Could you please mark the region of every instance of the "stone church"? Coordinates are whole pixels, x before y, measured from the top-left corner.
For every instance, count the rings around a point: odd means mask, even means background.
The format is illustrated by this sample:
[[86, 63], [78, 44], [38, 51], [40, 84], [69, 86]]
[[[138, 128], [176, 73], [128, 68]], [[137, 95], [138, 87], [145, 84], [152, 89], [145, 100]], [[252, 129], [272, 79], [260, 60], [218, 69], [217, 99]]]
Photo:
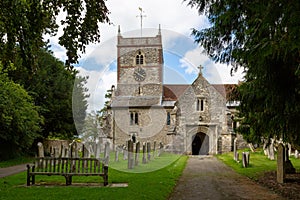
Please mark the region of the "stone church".
[[233, 130], [235, 124], [232, 119], [235, 113], [235, 105], [229, 102], [227, 96], [234, 85], [212, 85], [202, 75], [202, 68], [199, 66], [199, 74], [192, 84], [180, 85], [168, 85], [163, 83], [164, 62], [161, 29], [159, 28], [156, 36], [152, 37], [123, 37], [119, 28], [117, 40], [117, 85], [112, 87], [112, 94], [111, 103], [109, 108], [110, 130], [109, 134], [112, 140], [113, 147], [124, 144], [129, 139], [142, 142], [150, 141], [163, 142], [166, 151], [197, 155], [216, 154], [224, 152], [232, 151], [233, 145], [233, 141], [236, 136]]

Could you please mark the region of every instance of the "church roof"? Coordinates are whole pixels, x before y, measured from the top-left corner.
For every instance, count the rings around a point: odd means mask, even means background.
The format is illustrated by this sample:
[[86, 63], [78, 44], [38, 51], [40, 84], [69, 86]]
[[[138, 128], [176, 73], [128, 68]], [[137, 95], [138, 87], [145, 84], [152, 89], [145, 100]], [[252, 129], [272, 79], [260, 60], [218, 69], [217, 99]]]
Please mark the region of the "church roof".
[[192, 85], [184, 84], [185, 85], [181, 84], [175, 85], [176, 84], [172, 84], [168, 85], [163, 85], [163, 100], [166, 101], [176, 101], [184, 92], [189, 86], [191, 86]]
[[[167, 85], [163, 85], [163, 100], [166, 101], [176, 101], [184, 92], [190, 85], [188, 84], [177, 84], [179, 85], [173, 84], [165, 84]], [[236, 100], [235, 98], [234, 100], [234, 94], [236, 91], [236, 84], [212, 84], [212, 85], [227, 101]]]

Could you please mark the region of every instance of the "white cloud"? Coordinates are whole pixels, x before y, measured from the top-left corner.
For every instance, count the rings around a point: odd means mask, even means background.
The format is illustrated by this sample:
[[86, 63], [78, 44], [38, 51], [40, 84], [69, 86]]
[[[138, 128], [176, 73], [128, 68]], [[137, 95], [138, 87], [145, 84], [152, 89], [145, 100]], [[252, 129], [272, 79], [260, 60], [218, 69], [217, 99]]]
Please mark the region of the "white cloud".
[[87, 76], [89, 77], [87, 81], [86, 87], [90, 90], [87, 92], [91, 95], [88, 99], [88, 104], [89, 104], [88, 108], [88, 112], [92, 111], [96, 111], [100, 110], [103, 106], [105, 102], [105, 98], [104, 98], [107, 91], [108, 90], [110, 89], [112, 85], [116, 85], [117, 79], [116, 81], [117, 76], [116, 72], [107, 70], [102, 72], [96, 71], [89, 71], [81, 67], [79, 67], [75, 68], [79, 71], [79, 75], [82, 76]]

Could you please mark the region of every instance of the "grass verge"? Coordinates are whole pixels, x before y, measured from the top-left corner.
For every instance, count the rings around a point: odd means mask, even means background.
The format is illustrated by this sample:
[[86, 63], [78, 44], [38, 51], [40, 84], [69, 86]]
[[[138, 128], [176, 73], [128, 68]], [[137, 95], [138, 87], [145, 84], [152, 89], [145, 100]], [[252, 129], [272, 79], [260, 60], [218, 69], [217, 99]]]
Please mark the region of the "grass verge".
[[[233, 152], [226, 153], [215, 156], [220, 160], [223, 161], [225, 164], [229, 166], [238, 173], [248, 177], [254, 180], [256, 180], [262, 175], [266, 172], [271, 171], [275, 171], [277, 167], [277, 161], [275, 160], [269, 160], [263, 153], [263, 151], [259, 150], [259, 151], [252, 153], [251, 151], [250, 156], [250, 164], [248, 168], [243, 168], [241, 160], [241, 156], [243, 151], [248, 151], [246, 150], [239, 150], [240, 163], [234, 161], [233, 156]], [[292, 157], [289, 158], [296, 169], [296, 171], [299, 171], [300, 167], [300, 160]]]
[[[26, 180], [26, 172], [21, 173], [0, 179], [0, 199], [41, 199], [45, 200], [50, 199], [125, 199], [166, 199], [172, 191], [186, 164], [187, 159], [186, 155], [181, 157], [167, 166], [156, 171], [144, 173], [131, 173], [119, 171], [113, 168], [109, 168], [109, 183], [128, 183], [128, 187], [119, 188], [109, 187], [93, 187], [57, 186], [56, 184], [65, 184], [65, 179], [61, 176], [36, 176], [36, 182], [39, 183], [44, 182], [51, 183], [55, 183], [51, 186], [37, 186], [27, 187], [25, 186]], [[79, 182], [83, 183], [90, 182], [98, 182], [103, 181], [102, 177], [73, 177], [73, 182]], [[155, 159], [150, 162], [160, 162], [161, 159]]]
[[3, 168], [13, 166], [22, 164], [27, 163], [32, 161], [34, 159], [31, 157], [26, 157], [22, 156], [24, 157], [20, 157], [12, 159], [5, 161], [1, 161], [0, 164], [0, 168]]

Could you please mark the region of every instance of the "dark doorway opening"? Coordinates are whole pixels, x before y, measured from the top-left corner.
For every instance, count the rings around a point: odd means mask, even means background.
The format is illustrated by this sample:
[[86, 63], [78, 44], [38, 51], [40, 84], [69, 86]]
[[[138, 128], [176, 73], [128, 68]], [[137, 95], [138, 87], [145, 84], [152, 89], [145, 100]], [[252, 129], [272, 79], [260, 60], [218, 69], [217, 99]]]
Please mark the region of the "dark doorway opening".
[[192, 146], [192, 155], [208, 155], [209, 151], [209, 136], [204, 133], [198, 133], [193, 137]]

